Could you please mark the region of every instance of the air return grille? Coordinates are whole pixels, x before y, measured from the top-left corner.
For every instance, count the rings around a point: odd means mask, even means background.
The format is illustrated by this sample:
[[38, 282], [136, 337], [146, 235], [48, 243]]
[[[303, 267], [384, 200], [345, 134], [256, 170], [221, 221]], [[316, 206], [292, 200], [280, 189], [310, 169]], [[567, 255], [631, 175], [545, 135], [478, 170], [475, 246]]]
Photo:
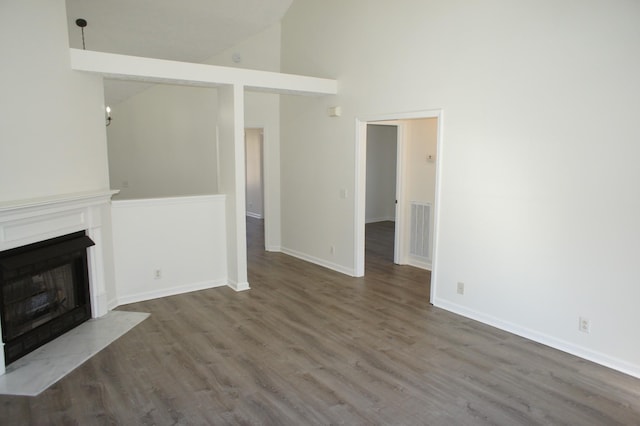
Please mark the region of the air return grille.
[[430, 249], [430, 229], [432, 207], [430, 203], [411, 202], [411, 240], [410, 253], [412, 256], [420, 258], [424, 260], [431, 260]]

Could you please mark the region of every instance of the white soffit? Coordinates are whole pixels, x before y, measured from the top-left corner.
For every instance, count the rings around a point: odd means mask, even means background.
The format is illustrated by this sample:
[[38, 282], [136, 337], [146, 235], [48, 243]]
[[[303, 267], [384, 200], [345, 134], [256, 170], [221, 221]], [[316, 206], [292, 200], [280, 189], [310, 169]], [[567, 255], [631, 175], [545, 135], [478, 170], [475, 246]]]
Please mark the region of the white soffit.
[[214, 87], [222, 85], [242, 85], [248, 90], [273, 92], [287, 94], [310, 95], [330, 95], [337, 94], [337, 80], [271, 72], [174, 61], [82, 50], [70, 48], [71, 66], [72, 70], [96, 73], [106, 78], [181, 85], [188, 85], [206, 87]]

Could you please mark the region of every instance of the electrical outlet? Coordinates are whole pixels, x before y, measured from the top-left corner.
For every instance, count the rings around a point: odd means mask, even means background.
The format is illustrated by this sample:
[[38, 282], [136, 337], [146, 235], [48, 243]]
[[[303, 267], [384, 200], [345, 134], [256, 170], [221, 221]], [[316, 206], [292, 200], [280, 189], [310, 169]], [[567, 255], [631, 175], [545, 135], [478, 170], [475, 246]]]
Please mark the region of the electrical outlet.
[[457, 285], [457, 293], [461, 295], [465, 294], [464, 293], [464, 286], [465, 286], [463, 282], [458, 282]]
[[583, 317], [579, 317], [579, 324], [578, 328], [580, 332], [586, 333], [590, 333], [590, 323], [589, 319]]
[[162, 273], [160, 269], [156, 269], [154, 273], [154, 278], [157, 280], [162, 278]]

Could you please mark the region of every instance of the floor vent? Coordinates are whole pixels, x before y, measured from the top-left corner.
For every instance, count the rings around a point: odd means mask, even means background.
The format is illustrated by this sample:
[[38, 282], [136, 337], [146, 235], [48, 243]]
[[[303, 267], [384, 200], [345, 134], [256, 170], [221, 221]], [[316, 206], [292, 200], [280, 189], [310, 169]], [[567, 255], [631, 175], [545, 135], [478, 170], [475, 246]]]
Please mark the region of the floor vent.
[[430, 239], [431, 207], [431, 203], [425, 203], [411, 202], [411, 242], [410, 255], [426, 260], [431, 260], [430, 249]]

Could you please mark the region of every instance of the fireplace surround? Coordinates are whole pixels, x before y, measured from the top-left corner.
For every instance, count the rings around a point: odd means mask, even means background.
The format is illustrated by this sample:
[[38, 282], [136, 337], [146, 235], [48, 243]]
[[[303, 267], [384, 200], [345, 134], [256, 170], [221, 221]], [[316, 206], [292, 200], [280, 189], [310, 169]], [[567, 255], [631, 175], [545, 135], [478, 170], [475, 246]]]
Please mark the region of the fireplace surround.
[[[11, 250], [71, 234], [84, 235], [95, 244], [86, 248], [86, 272], [88, 280], [88, 302], [87, 307], [90, 317], [95, 318], [105, 315], [108, 310], [108, 304], [105, 277], [105, 253], [109, 253], [110, 246], [105, 247], [103, 227], [110, 227], [110, 198], [118, 191], [102, 191], [68, 194], [57, 196], [0, 203], [0, 253]], [[43, 296], [33, 298], [26, 309], [33, 309], [32, 314], [39, 310], [51, 309], [55, 299], [52, 295]], [[4, 340], [0, 352], [0, 374], [5, 374], [6, 359], [5, 361]], [[53, 272], [53, 274], [62, 275], [69, 273], [69, 269]], [[5, 333], [0, 322], [0, 332]]]

